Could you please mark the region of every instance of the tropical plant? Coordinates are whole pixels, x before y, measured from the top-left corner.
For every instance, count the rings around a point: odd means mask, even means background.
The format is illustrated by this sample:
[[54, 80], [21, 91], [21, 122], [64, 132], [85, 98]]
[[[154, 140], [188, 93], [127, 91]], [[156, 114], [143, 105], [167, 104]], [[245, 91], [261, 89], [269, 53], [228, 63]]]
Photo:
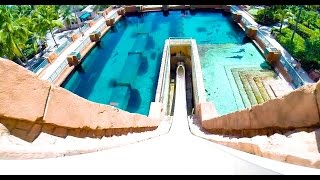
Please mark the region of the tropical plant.
[[297, 26], [300, 19], [301, 14], [303, 6], [300, 5], [300, 6], [297, 18], [296, 17], [296, 22], [294, 30], [292, 34], [291, 40], [290, 41], [292, 45], [294, 37], [294, 36], [297, 30]]
[[285, 19], [291, 16], [291, 13], [290, 15], [289, 10], [287, 10], [285, 6], [281, 6], [281, 8], [277, 9], [277, 11], [275, 13], [274, 18], [276, 19], [280, 19], [280, 32], [281, 34], [283, 24]]
[[264, 25], [270, 25], [276, 23], [279, 19], [274, 16], [275, 12], [277, 8], [273, 6], [269, 7], [267, 6], [266, 8], [258, 10], [257, 15], [254, 16], [256, 21], [261, 24]]
[[53, 29], [57, 27], [63, 27], [63, 23], [59, 20], [59, 15], [54, 6], [46, 5], [38, 5], [32, 15], [33, 22], [35, 22], [34, 24], [34, 28], [38, 33], [41, 37], [42, 36], [49, 30], [55, 43], [55, 47], [56, 46], [58, 45], [54, 37], [53, 33]]
[[71, 26], [72, 22], [76, 21], [77, 19], [73, 14], [71, 6], [67, 5], [64, 5], [63, 7], [62, 5], [59, 11], [60, 16], [62, 17], [67, 26], [68, 29]]
[[17, 58], [19, 64], [24, 65], [24, 63], [19, 59], [22, 57], [24, 62], [25, 60], [26, 62], [26, 58], [21, 49], [24, 48], [25, 44], [28, 39], [30, 32], [27, 28], [30, 23], [30, 19], [26, 17], [23, 17], [13, 18], [11, 13], [7, 6], [0, 5], [0, 17], [1, 21], [0, 26], [1, 24], [0, 31], [0, 39], [1, 43], [5, 46], [5, 50], [4, 50], [6, 57], [11, 58], [9, 59]]

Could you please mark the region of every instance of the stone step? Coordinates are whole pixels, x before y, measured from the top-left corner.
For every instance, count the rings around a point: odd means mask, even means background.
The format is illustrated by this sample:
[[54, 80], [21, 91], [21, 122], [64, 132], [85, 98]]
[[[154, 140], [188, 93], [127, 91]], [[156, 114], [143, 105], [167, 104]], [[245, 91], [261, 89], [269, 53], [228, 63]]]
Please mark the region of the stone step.
[[271, 95], [268, 94], [268, 92], [261, 81], [265, 80], [266, 79], [272, 79], [277, 76], [276, 75], [273, 71], [254, 67], [249, 67], [251, 68], [232, 68], [231, 71], [236, 83], [238, 88], [245, 107], [250, 107], [250, 106], [258, 104], [263, 103], [268, 100], [269, 100]]
[[246, 74], [244, 73], [239, 72], [239, 76], [242, 83], [245, 91], [252, 106], [257, 105], [258, 103], [256, 99], [255, 94], [254, 95], [253, 90], [251, 86], [246, 77]]
[[267, 101], [271, 99], [267, 91], [262, 82], [263, 81], [262, 79], [264, 78], [257, 77], [253, 77], [253, 79], [255, 82], [260, 92], [262, 97], [264, 100], [265, 101]]

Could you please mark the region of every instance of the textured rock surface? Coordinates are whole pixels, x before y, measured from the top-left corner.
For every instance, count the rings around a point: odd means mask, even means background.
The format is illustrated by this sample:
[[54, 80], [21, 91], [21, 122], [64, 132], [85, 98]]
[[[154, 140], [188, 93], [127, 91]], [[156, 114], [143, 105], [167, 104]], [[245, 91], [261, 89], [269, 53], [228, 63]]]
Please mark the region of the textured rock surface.
[[11, 119], [11, 118], [31, 121], [35, 121], [43, 116], [47, 97], [50, 88], [50, 84], [44, 81], [40, 81], [34, 74], [26, 70], [22, 67], [8, 60], [0, 58], [0, 118], [6, 119], [7, 118]]
[[108, 105], [104, 105], [91, 102], [72, 93], [62, 88], [58, 87], [52, 87], [48, 100], [48, 104], [46, 110], [44, 118], [44, 123], [50, 123], [55, 124], [59, 126], [74, 128], [80, 128], [87, 127], [93, 129], [99, 128], [102, 129], [116, 128], [155, 127], [159, 125], [159, 120], [154, 120], [145, 116], [137, 114], [133, 114], [113, 107]]
[[283, 135], [277, 133], [270, 136], [255, 136], [251, 138], [238, 138], [226, 135], [210, 134], [204, 129], [200, 125], [200, 121], [195, 118], [189, 120], [189, 124], [191, 132], [196, 135], [222, 145], [226, 146], [249, 153], [263, 157], [275, 160], [308, 167], [319, 168], [320, 170], [320, 128], [316, 129], [310, 132], [300, 131], [290, 131]]
[[216, 129], [237, 130], [246, 129], [250, 130], [255, 129], [271, 128], [276, 127], [286, 129], [291, 128], [308, 127], [316, 125], [319, 125], [319, 116], [318, 109], [316, 85], [315, 84], [311, 84], [298, 89], [282, 97], [282, 98], [270, 100], [262, 104], [253, 107], [249, 109], [246, 109], [219, 117], [208, 120], [204, 120], [201, 125], [206, 129]]

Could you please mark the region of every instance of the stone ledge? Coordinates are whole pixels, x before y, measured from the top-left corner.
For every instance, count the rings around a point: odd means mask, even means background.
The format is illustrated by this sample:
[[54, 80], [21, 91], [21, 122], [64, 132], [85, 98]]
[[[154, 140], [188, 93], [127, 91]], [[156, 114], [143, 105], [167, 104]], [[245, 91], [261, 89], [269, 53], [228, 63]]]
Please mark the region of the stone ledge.
[[280, 98], [270, 100], [262, 104], [257, 105], [252, 107], [253, 108], [246, 109], [208, 120], [203, 120], [202, 125], [206, 130], [219, 132], [220, 131], [229, 132], [233, 131], [250, 130], [258, 130], [271, 128], [278, 128], [284, 130], [286, 129], [291, 130], [295, 128], [305, 128], [310, 127], [319, 126], [319, 114], [318, 109], [316, 85], [311, 83], [310, 85], [306, 85]]
[[65, 138], [70, 130], [75, 129], [82, 129], [78, 136], [92, 136], [101, 138], [104, 135], [108, 136], [125, 134], [129, 132], [140, 132], [153, 130], [157, 128], [161, 120], [149, 118], [143, 115], [130, 113], [116, 108], [112, 106], [94, 103], [80, 97], [60, 87], [54, 85], [50, 85], [47, 81], [41, 80], [34, 74], [16, 64], [11, 61], [0, 58], [0, 73], [4, 78], [0, 79], [0, 123], [4, 125], [12, 134], [31, 143], [41, 132], [44, 132]]
[[52, 87], [49, 96], [46, 111], [44, 117], [44, 123], [54, 124], [58, 126], [73, 128], [82, 128], [87, 127], [91, 129], [101, 128], [99, 129], [122, 128], [157, 127], [160, 121], [152, 119], [142, 115], [129, 113], [120, 109], [118, 109], [112, 106], [99, 104], [91, 102], [68, 91], [62, 88], [58, 87]]
[[48, 82], [39, 80], [37, 76], [31, 72], [16, 64], [10, 60], [0, 58], [0, 76], [4, 78], [0, 78], [0, 117], [11, 118], [31, 121], [35, 122], [36, 120], [41, 119], [44, 113], [45, 105], [48, 94], [49, 93], [50, 85]]

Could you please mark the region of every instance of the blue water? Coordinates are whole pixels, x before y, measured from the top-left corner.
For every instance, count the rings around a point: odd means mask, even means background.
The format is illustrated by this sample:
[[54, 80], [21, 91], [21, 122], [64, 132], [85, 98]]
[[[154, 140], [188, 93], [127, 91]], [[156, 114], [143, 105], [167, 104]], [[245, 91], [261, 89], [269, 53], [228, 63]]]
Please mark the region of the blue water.
[[165, 40], [169, 37], [191, 37], [197, 40], [197, 44], [207, 44], [242, 43], [244, 35], [243, 31], [231, 20], [230, 16], [219, 11], [215, 12], [211, 11], [196, 12], [191, 14], [188, 10], [184, 16], [182, 11], [170, 11], [168, 16], [163, 15], [163, 12], [152, 12], [146, 13], [142, 16], [128, 15], [120, 20], [111, 31], [110, 31], [101, 39], [101, 43], [94, 48], [83, 60], [82, 64], [74, 71], [61, 86], [89, 100], [99, 103], [106, 104], [110, 104], [130, 112], [147, 115], [149, 111], [150, 103], [154, 101], [162, 55], [162, 52]]
[[271, 67], [266, 63], [264, 58], [252, 42], [248, 42], [243, 44], [232, 44], [214, 45], [207, 47], [204, 45], [199, 45], [198, 49], [203, 51], [200, 55], [200, 62], [202, 70], [205, 89], [207, 97], [207, 101], [213, 102], [217, 111], [220, 115], [224, 115], [236, 111], [246, 108], [244, 103], [242, 99], [234, 77], [231, 70], [234, 68], [241, 68], [244, 70], [248, 70], [253, 68], [258, 69], [265, 69]]

